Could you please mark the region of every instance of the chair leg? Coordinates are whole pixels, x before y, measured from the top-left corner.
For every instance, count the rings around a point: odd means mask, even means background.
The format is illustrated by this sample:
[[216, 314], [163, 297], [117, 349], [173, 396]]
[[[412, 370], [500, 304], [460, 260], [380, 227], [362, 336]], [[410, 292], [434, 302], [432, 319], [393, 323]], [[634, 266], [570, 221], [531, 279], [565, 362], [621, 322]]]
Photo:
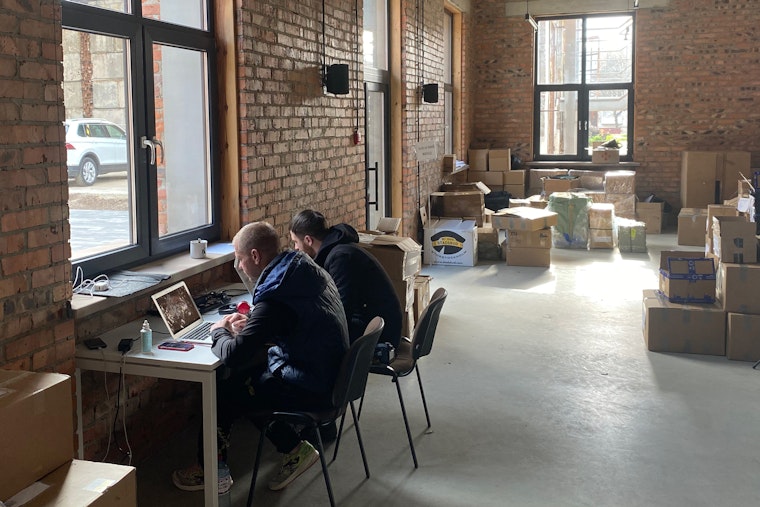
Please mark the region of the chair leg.
[[330, 502], [331, 507], [335, 507], [335, 502], [332, 489], [328, 470], [327, 463], [324, 456], [324, 448], [321, 436], [321, 432], [319, 429], [319, 425], [315, 423], [315, 428], [317, 436], [318, 450], [322, 468], [324, 478]]
[[398, 377], [394, 377], [393, 381], [396, 385], [398, 395], [405, 426], [408, 438], [410, 449], [412, 455], [415, 468], [418, 468], [418, 463], [416, 454], [411, 433], [409, 425], [399, 381]]
[[250, 487], [246, 505], [247, 507], [251, 507], [258, 473], [259, 469], [261, 456], [262, 454], [265, 435], [268, 425], [263, 425], [260, 435], [257, 451], [254, 467], [252, 475]]
[[360, 418], [363, 406], [364, 396], [363, 394], [362, 397], [360, 399], [360, 404], [357, 416], [357, 418]]
[[336, 460], [337, 455], [339, 446], [344, 426], [345, 419], [346, 415], [344, 411], [343, 417], [342, 415], [341, 420], [336, 439], [333, 456], [331, 462]]
[[351, 401], [350, 406], [354, 422], [355, 428], [363, 462], [366, 477], [370, 479], [370, 472], [369, 470], [362, 438], [360, 432], [359, 424], [359, 420], [355, 409], [353, 401]]
[[418, 380], [419, 388], [420, 388], [421, 396], [426, 417], [428, 430], [431, 427], [431, 423], [430, 419], [427, 405], [422, 382], [418, 366], [415, 363], [415, 368]]

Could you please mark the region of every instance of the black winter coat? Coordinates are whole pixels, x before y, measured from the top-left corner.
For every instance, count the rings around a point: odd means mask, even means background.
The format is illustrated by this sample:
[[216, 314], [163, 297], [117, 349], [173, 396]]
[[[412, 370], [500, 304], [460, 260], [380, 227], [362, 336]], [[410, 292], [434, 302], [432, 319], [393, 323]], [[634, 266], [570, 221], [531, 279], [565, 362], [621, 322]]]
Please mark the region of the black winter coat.
[[358, 245], [359, 236], [356, 230], [348, 224], [336, 224], [324, 239], [315, 259], [316, 263], [324, 268], [332, 277], [338, 289], [345, 311], [349, 328], [349, 336], [351, 341], [361, 336], [370, 320], [376, 316], [382, 317], [385, 322], [384, 330], [380, 338], [380, 342], [388, 342], [398, 348], [402, 326], [402, 308], [390, 279], [382, 266], [368, 251]]

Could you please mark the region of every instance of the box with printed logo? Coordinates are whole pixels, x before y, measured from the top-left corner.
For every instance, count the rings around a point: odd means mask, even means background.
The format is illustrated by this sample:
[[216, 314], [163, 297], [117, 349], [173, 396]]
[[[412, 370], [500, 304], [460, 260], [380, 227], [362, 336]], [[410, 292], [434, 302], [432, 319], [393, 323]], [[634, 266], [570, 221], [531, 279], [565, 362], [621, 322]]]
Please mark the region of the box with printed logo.
[[430, 221], [424, 228], [424, 259], [426, 264], [435, 264], [469, 266], [474, 266], [478, 261], [477, 248], [477, 227], [474, 220], [461, 220], [443, 219]]

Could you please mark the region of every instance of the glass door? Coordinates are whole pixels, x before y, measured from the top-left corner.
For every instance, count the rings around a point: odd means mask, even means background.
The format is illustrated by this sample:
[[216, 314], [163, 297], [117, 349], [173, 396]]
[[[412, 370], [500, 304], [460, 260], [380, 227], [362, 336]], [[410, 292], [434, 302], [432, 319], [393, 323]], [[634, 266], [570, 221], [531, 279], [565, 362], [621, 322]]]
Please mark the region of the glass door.
[[372, 230], [377, 226], [379, 219], [385, 216], [389, 216], [390, 206], [390, 193], [389, 186], [390, 180], [388, 158], [388, 145], [389, 133], [386, 118], [388, 103], [388, 85], [381, 83], [365, 83], [365, 119], [366, 159], [367, 219], [367, 227]]

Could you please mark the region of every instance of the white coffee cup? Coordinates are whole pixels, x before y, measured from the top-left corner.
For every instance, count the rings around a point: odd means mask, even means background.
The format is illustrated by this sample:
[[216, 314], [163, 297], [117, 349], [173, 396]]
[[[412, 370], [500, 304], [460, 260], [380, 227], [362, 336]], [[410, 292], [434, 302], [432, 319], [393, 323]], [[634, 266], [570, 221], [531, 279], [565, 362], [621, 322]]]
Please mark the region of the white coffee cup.
[[199, 239], [190, 241], [190, 257], [194, 259], [201, 259], [206, 257], [207, 245], [208, 244], [207, 240]]

